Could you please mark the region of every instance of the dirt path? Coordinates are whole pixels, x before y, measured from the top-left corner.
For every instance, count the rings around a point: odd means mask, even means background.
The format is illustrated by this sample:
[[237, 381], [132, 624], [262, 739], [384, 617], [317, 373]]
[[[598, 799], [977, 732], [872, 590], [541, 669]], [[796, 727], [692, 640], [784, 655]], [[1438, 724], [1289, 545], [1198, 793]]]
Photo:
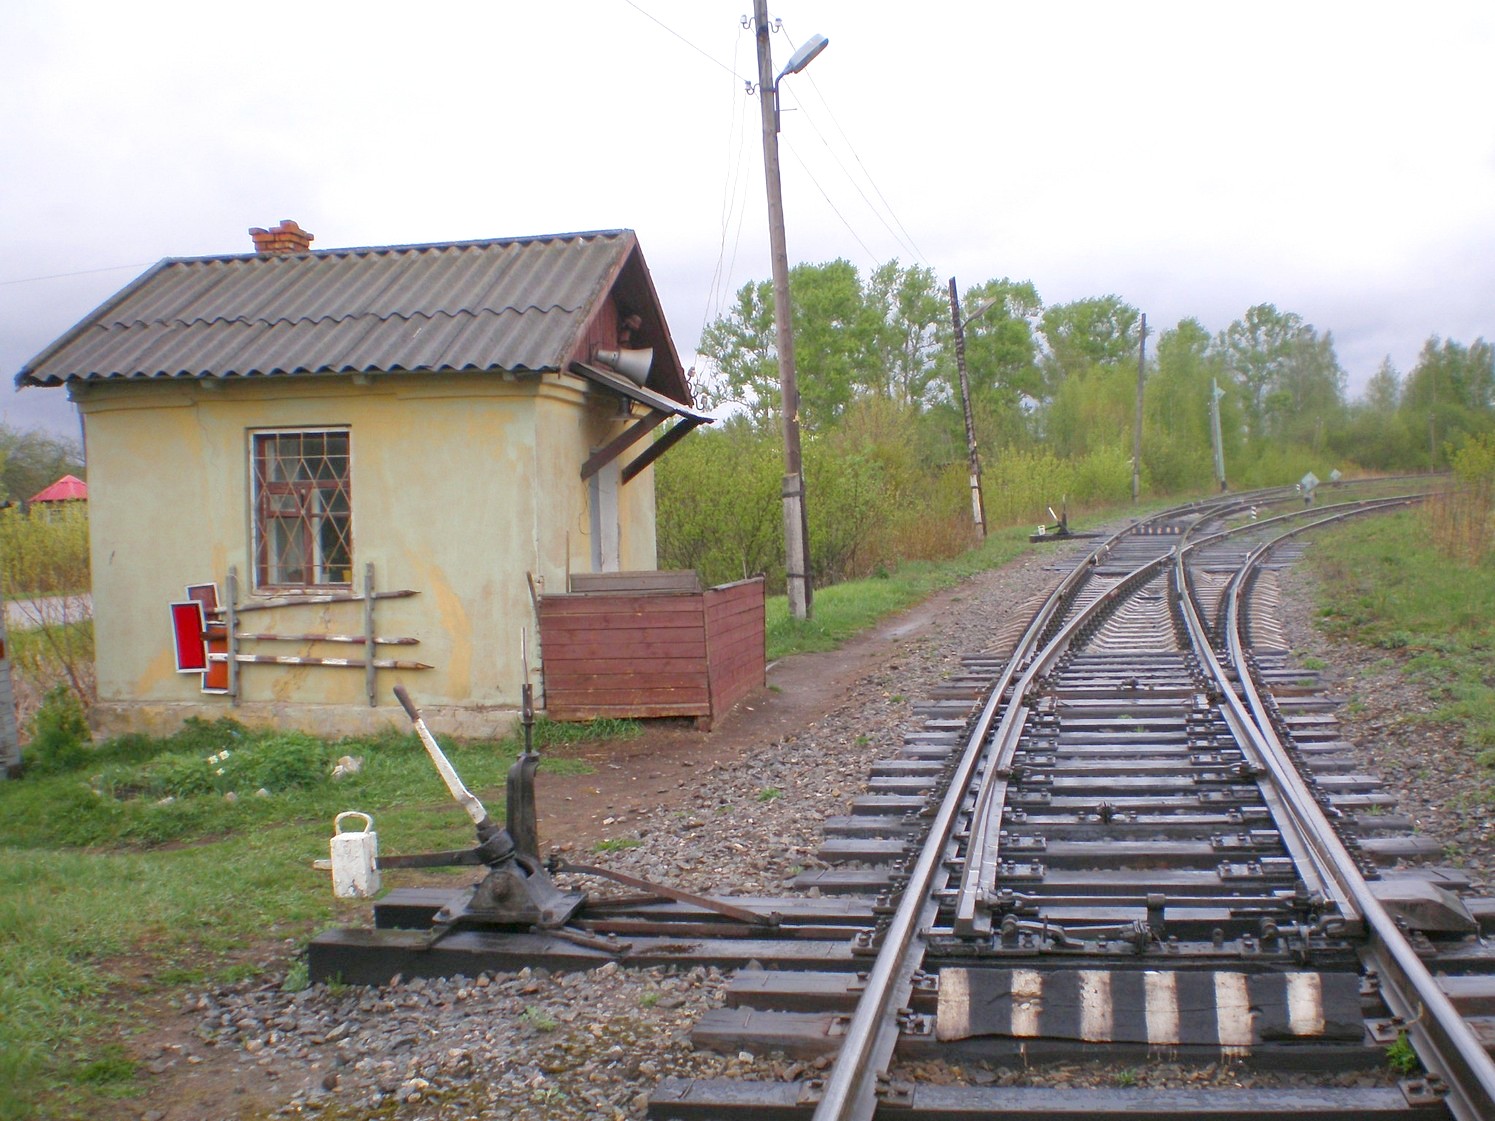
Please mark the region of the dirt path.
[[553, 845], [565, 851], [584, 851], [600, 840], [616, 835], [629, 816], [646, 808], [669, 808], [683, 801], [696, 780], [693, 775], [715, 764], [729, 765], [750, 751], [772, 746], [826, 715], [841, 701], [851, 685], [894, 659], [901, 644], [927, 630], [945, 607], [964, 593], [957, 587], [936, 594], [833, 651], [796, 655], [771, 664], [767, 673], [767, 686], [744, 699], [708, 733], [696, 730], [691, 721], [648, 721], [643, 735], [633, 739], [599, 742], [552, 750], [558, 756], [586, 761], [595, 771], [585, 776], [547, 774], [543, 765], [536, 781], [537, 814], [543, 849]]

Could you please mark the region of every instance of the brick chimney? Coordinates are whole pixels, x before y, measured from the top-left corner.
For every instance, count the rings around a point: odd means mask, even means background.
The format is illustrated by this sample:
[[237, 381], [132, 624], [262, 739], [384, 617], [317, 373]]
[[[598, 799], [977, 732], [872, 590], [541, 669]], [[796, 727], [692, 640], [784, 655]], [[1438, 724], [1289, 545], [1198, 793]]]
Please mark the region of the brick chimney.
[[288, 255], [308, 252], [314, 235], [302, 229], [295, 220], [286, 219], [273, 229], [252, 228], [248, 231], [252, 237], [256, 253], [264, 255], [278, 254]]

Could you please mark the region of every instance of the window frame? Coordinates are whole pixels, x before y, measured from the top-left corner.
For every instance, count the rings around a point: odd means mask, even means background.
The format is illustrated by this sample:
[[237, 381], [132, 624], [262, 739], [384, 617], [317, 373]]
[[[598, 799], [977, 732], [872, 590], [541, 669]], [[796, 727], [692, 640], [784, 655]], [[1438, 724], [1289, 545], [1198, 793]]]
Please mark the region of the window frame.
[[[354, 553], [352, 482], [353, 464], [351, 425], [317, 425], [249, 429], [248, 434], [250, 553], [254, 592], [268, 594], [344, 591], [353, 589]], [[270, 451], [278, 440], [288, 437], [325, 437], [338, 436], [345, 438], [344, 472], [329, 485], [315, 479], [271, 480], [268, 468]], [[300, 566], [303, 575], [312, 575], [312, 581], [278, 581], [271, 579], [285, 563], [276, 564], [271, 557], [272, 532], [277, 525], [289, 524], [307, 535], [304, 544], [312, 557]], [[337, 510], [330, 510], [323, 496], [340, 494], [346, 502], [345, 524], [338, 536], [347, 553], [342, 564], [334, 564], [321, 533], [322, 525], [339, 517]], [[276, 495], [292, 497], [296, 510], [292, 516], [270, 510], [268, 499]], [[315, 581], [317, 574], [327, 577], [332, 570], [342, 573], [347, 579]], [[319, 462], [330, 462], [324, 445]], [[308, 510], [312, 496], [321, 510]], [[307, 462], [303, 453], [298, 462]]]

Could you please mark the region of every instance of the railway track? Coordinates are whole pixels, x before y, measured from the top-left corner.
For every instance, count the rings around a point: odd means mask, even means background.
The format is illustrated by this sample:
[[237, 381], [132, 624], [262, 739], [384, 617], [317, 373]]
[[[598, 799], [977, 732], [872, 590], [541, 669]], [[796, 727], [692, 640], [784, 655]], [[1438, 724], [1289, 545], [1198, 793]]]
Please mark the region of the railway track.
[[[652, 890], [591, 900], [564, 929], [458, 929], [433, 940], [428, 929], [443, 900], [423, 891], [394, 892], [376, 907], [376, 930], [333, 932], [312, 945], [312, 973], [356, 982], [542, 964], [553, 969], [588, 968], [614, 959], [630, 965], [719, 965], [737, 970], [725, 1005], [696, 1024], [694, 1042], [723, 1053], [778, 1051], [829, 1066], [795, 1082], [664, 1081], [650, 1099], [651, 1119], [1085, 1117], [1495, 1118], [1495, 1073], [1484, 1044], [1495, 1036], [1495, 960], [1479, 933], [1495, 923], [1495, 901], [1472, 898], [1458, 872], [1427, 864], [1438, 848], [1414, 836], [1374, 777], [1355, 772], [1315, 674], [1292, 667], [1274, 623], [1275, 574], [1310, 527], [1408, 499], [1363, 499], [1307, 511], [1287, 492], [1198, 504], [1140, 524], [1102, 544], [1061, 582], [1010, 648], [978, 653], [924, 706], [898, 757], [878, 762], [851, 814], [827, 822], [823, 869], [801, 876], [798, 896], [717, 900]], [[1181, 1063], [1243, 1062], [1262, 1074], [1250, 1088], [1197, 1090], [990, 1084], [972, 1072], [1088, 1060], [1134, 1066], [1160, 1056]], [[1388, 1048], [1410, 1043], [1425, 1071], [1403, 1077], [1385, 1076]]]

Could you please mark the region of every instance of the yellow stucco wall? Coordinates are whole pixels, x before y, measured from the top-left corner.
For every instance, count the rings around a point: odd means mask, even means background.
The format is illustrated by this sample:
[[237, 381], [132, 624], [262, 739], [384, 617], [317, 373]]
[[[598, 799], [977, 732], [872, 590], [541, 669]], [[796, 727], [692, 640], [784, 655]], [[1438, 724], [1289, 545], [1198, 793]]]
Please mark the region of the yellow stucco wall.
[[[532, 663], [538, 658], [527, 572], [552, 591], [564, 591], [566, 572], [591, 570], [590, 510], [579, 468], [590, 452], [628, 424], [615, 398], [570, 375], [520, 378], [476, 375], [376, 375], [361, 386], [342, 376], [96, 385], [77, 395], [84, 418], [89, 468], [96, 649], [101, 722], [109, 729], [170, 726], [186, 715], [228, 715], [329, 731], [342, 720], [351, 731], [398, 717], [390, 690], [402, 680], [436, 726], [480, 733], [482, 720], [519, 704], [521, 627], [527, 632]], [[254, 602], [249, 449], [253, 430], [345, 426], [350, 430], [354, 588], [361, 591], [365, 564], [373, 563], [377, 590], [415, 589], [412, 597], [377, 601], [375, 632], [419, 639], [416, 646], [379, 646], [378, 657], [424, 661], [435, 669], [378, 672], [376, 709], [370, 712], [361, 669], [241, 665], [239, 706], [201, 692], [199, 676], [175, 673], [167, 608], [192, 583], [217, 582], [222, 593], [230, 565], [237, 569], [240, 603]], [[363, 633], [363, 605], [344, 603], [244, 613], [239, 630], [276, 633]], [[621, 568], [655, 567], [653, 471], [644, 471], [620, 492]], [[242, 652], [362, 658], [362, 645], [294, 642], [245, 642]]]

